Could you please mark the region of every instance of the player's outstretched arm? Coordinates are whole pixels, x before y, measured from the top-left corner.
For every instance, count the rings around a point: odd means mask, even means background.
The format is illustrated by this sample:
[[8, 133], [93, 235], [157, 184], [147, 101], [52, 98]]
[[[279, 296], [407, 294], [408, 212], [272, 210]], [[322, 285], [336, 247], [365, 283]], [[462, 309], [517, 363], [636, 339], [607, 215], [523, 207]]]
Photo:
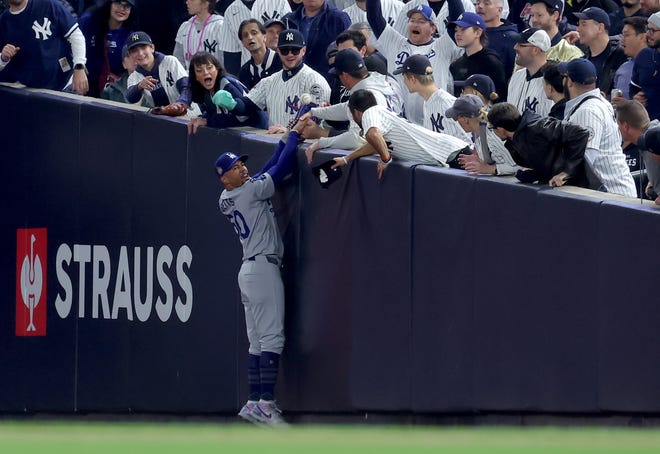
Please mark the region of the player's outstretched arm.
[[334, 158], [335, 164], [330, 168], [334, 168], [347, 165], [350, 162], [364, 156], [369, 156], [377, 153], [375, 150], [368, 142], [362, 146], [346, 156], [338, 157]]
[[278, 185], [291, 170], [296, 156], [297, 147], [300, 140], [300, 134], [295, 130], [289, 131], [289, 133], [285, 143], [281, 141], [278, 143], [278, 147], [274, 155], [276, 155], [276, 162], [268, 168], [264, 167], [261, 173], [269, 173], [275, 185]]

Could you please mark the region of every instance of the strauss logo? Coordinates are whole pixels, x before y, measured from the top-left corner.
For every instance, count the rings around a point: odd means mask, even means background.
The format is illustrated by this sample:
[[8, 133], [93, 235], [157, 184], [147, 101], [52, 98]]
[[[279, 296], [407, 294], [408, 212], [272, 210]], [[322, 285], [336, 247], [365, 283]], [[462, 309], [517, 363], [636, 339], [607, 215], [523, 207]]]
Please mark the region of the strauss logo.
[[21, 266], [20, 279], [21, 296], [25, 305], [29, 310], [29, 324], [26, 331], [30, 332], [37, 331], [33, 321], [34, 310], [39, 303], [41, 298], [43, 279], [43, 275], [41, 261], [38, 255], [35, 258], [34, 251], [34, 244], [37, 238], [32, 234], [30, 238], [30, 256], [25, 256]]

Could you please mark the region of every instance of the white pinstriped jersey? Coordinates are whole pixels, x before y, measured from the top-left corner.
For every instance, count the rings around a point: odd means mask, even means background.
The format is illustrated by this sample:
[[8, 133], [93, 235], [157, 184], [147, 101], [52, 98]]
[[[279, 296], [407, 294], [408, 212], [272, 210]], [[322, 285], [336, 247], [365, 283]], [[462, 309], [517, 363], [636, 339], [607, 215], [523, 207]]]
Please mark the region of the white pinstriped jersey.
[[[513, 159], [510, 153], [506, 148], [503, 141], [491, 130], [487, 128], [486, 133], [486, 139], [488, 143], [488, 149], [496, 166], [498, 175], [511, 175], [516, 173], [520, 168]], [[478, 134], [475, 142], [475, 146], [479, 155], [482, 159], [484, 158], [483, 149], [480, 136]]]
[[394, 156], [401, 159], [423, 164], [446, 166], [447, 157], [453, 152], [468, 146], [468, 143], [447, 134], [437, 133], [399, 117], [385, 108], [377, 105], [366, 110], [362, 116], [362, 128], [365, 133], [371, 128], [375, 128], [380, 131]]
[[[395, 29], [402, 35], [407, 36], [407, 31], [408, 21], [407, 12], [412, 9], [420, 5], [429, 5], [428, 0], [412, 0], [404, 5], [395, 22]], [[440, 36], [444, 35], [446, 31], [445, 21], [448, 19], [448, 6], [446, 0], [435, 18], [435, 23]], [[475, 8], [473, 2], [470, 0], [462, 0], [464, 10], [468, 12], [475, 12]], [[504, 0], [506, 9], [508, 10], [508, 3]], [[503, 18], [507, 16], [502, 15]]]
[[251, 9], [248, 9], [241, 0], [236, 0], [226, 8], [224, 19], [224, 25], [220, 43], [221, 50], [228, 52], [242, 52], [241, 65], [245, 64], [250, 58], [249, 52], [244, 49], [238, 36], [238, 29], [242, 21], [252, 18], [259, 20], [262, 24], [272, 19], [280, 18], [291, 11], [290, 7], [287, 0], [255, 0]]
[[[622, 139], [616, 122], [612, 105], [600, 95], [600, 90], [596, 88], [568, 101], [566, 105], [566, 120], [583, 127], [589, 131], [589, 140], [586, 148], [585, 157], [594, 172], [600, 179], [607, 191], [613, 193], [635, 198], [637, 194], [634, 181], [630, 173], [621, 145]], [[582, 102], [588, 95], [597, 97]]]
[[181, 62], [185, 69], [188, 69], [190, 61], [195, 53], [200, 52], [209, 52], [217, 58], [223, 65], [223, 52], [220, 46], [221, 35], [223, 26], [223, 17], [219, 15], [213, 14], [205, 21], [200, 23], [195, 20], [195, 16], [184, 22], [180, 26], [177, 33], [173, 55]]
[[[433, 68], [433, 74], [436, 86], [440, 88], [447, 89], [452, 82], [449, 70], [449, 64], [463, 54], [463, 49], [457, 47], [447, 34], [425, 45], [418, 46], [411, 43], [407, 38], [400, 34], [388, 24], [378, 39], [376, 46], [386, 58], [388, 63], [388, 72], [392, 73], [397, 69], [402, 66], [404, 61], [411, 55], [422, 54], [428, 57]], [[406, 117], [413, 122], [422, 125], [423, 123], [423, 98], [417, 94], [408, 92], [403, 81], [403, 75], [395, 75], [408, 97], [404, 100]]]
[[299, 71], [285, 81], [283, 76], [288, 70], [282, 70], [261, 80], [246, 96], [262, 110], [267, 110], [269, 118], [269, 125], [287, 125], [295, 116], [301, 106], [300, 99], [301, 94], [309, 93], [312, 97], [314, 102], [318, 104], [329, 101], [331, 90], [325, 78], [320, 74], [304, 64]]
[[[381, 7], [384, 19], [386, 20], [388, 24], [394, 26], [396, 20], [400, 12], [404, 5], [400, 0], [381, 0]], [[352, 24], [359, 23], [364, 23], [368, 22], [366, 12], [358, 7], [357, 4], [353, 4], [353, 5], [343, 10], [343, 11], [347, 13], [350, 19]]]
[[528, 79], [528, 71], [526, 67], [514, 72], [509, 82], [508, 89], [507, 101], [512, 104], [516, 105], [521, 113], [528, 109], [544, 117], [548, 115], [554, 103], [552, 100], [548, 99], [544, 92], [543, 83], [543, 78], [541, 75]]
[[445, 113], [448, 108], [452, 107], [456, 98], [446, 91], [440, 88], [429, 97], [423, 104], [423, 114], [424, 112], [423, 126], [430, 130], [451, 135], [467, 142], [471, 141], [470, 137], [463, 129], [456, 120], [446, 117]]
[[[158, 68], [158, 73], [156, 77], [158, 79], [158, 83], [154, 92], [158, 98], [156, 100], [151, 91], [146, 90], [142, 90], [142, 94], [148, 105], [153, 107], [166, 105], [177, 101], [181, 94], [177, 86], [177, 82], [182, 78], [188, 78], [188, 73], [174, 56], [170, 55], [165, 55], [160, 63], [157, 62]], [[133, 86], [138, 85], [145, 77], [139, 69], [130, 74], [127, 83], [128, 90]], [[161, 96], [163, 89], [167, 99]]]

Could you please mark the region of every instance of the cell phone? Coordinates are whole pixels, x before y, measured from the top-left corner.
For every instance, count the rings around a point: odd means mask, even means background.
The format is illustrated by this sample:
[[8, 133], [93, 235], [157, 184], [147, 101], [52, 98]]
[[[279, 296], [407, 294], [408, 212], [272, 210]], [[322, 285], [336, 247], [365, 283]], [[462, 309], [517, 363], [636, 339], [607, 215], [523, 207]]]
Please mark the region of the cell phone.
[[622, 96], [622, 90], [617, 88], [615, 88], [611, 90], [611, 94], [610, 99], [612, 99], [619, 96]]

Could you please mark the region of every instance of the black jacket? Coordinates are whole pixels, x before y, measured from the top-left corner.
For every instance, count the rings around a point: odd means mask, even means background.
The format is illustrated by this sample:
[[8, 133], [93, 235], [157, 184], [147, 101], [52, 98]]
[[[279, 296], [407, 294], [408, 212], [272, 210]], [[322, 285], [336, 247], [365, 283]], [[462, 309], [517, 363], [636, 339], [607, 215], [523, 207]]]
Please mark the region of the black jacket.
[[525, 111], [522, 116], [521, 122], [515, 132], [513, 138], [505, 142], [505, 146], [511, 153], [513, 159], [519, 165], [533, 170], [536, 175], [535, 179], [546, 184], [553, 176], [565, 171], [569, 176], [567, 183], [575, 186], [590, 187], [585, 170], [584, 155], [590, 132], [580, 126], [548, 117], [542, 117], [531, 111]]
[[[611, 36], [608, 47], [604, 51], [607, 55], [603, 69], [598, 75], [598, 88], [609, 98], [611, 90], [613, 87], [615, 73], [622, 64], [626, 62], [628, 58], [625, 54], [623, 49], [620, 45], [619, 39]], [[588, 47], [585, 52], [585, 58], [591, 59], [590, 49]]]

